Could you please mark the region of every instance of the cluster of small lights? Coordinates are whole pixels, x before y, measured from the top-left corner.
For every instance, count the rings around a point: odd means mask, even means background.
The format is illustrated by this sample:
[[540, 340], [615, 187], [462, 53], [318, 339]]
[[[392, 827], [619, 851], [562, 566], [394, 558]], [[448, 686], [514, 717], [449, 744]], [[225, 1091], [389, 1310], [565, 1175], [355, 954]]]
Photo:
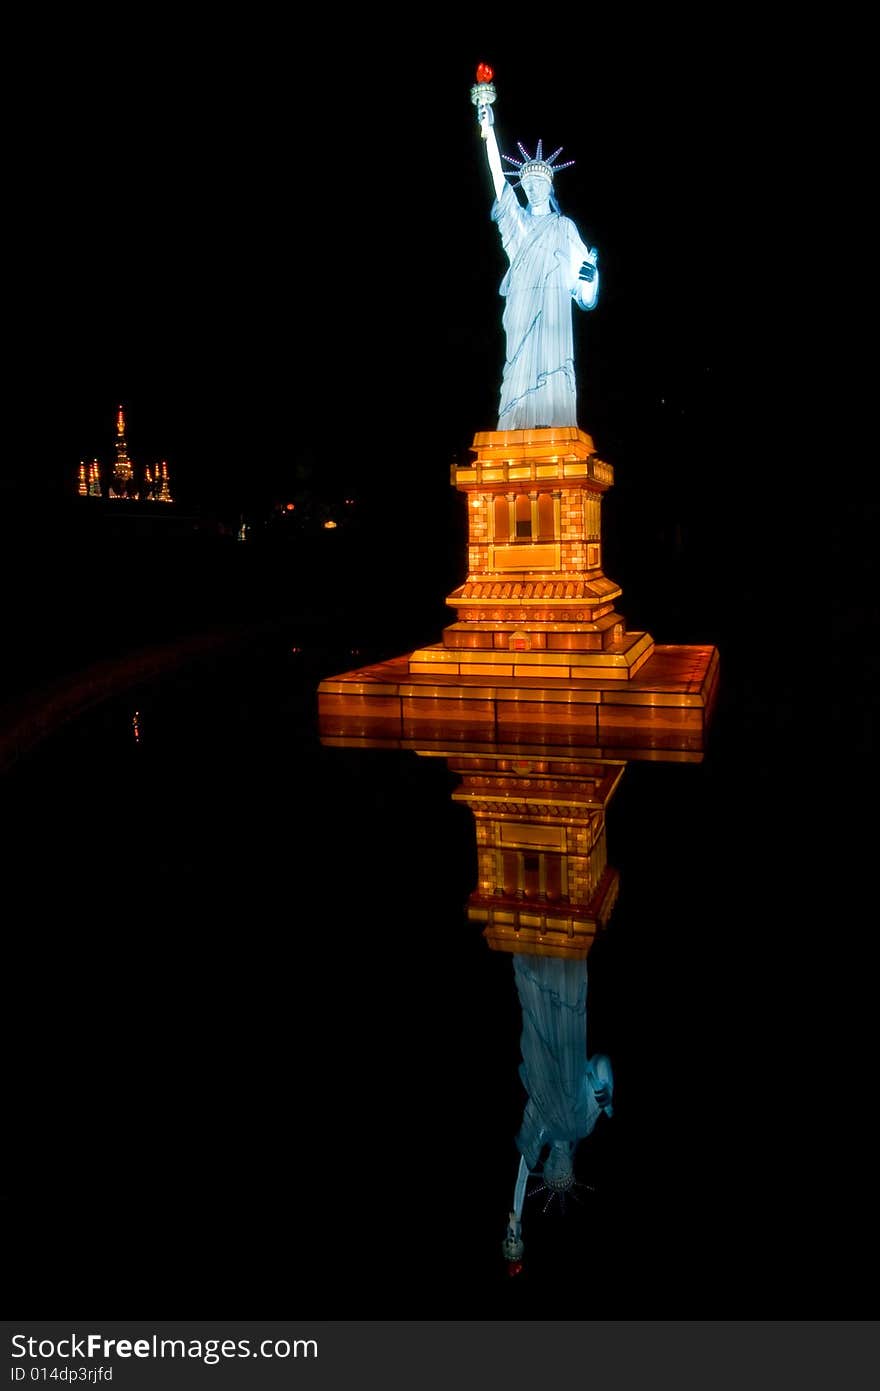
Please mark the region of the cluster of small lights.
[[[134, 469], [128, 456], [125, 435], [125, 422], [123, 408], [119, 405], [116, 423], [117, 436], [116, 449], [116, 460], [112, 472], [113, 482], [107, 491], [111, 499], [174, 502], [169, 486], [168, 461], [157, 462], [152, 469], [148, 466], [144, 468], [144, 489], [142, 493], [134, 486]], [[102, 497], [102, 492], [98, 460], [94, 459], [88, 470], [88, 486], [84, 487], [84, 462], [80, 464], [78, 492], [82, 495]]]

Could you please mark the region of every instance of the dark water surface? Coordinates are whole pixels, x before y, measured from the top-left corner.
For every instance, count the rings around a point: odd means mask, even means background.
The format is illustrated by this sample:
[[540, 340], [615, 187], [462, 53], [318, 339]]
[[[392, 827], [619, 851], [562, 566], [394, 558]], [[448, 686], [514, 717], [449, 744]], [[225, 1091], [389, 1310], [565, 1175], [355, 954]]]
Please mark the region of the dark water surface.
[[621, 873], [620, 901], [589, 959], [589, 1050], [608, 1053], [616, 1071], [615, 1111], [578, 1150], [577, 1177], [595, 1188], [563, 1216], [526, 1201], [526, 1270], [511, 1281], [501, 1255], [524, 1096], [518, 1077], [520, 1015], [509, 956], [490, 951], [464, 909], [477, 872], [473, 818], [449, 797], [457, 781], [444, 762], [408, 752], [323, 748], [316, 731], [318, 679], [394, 651], [353, 649], [295, 624], [122, 695], [83, 715], [4, 776], [7, 988], [10, 1000], [9, 1259], [17, 1307], [121, 1316], [149, 1307], [164, 1317], [550, 1318], [851, 1316], [868, 1312], [861, 1279], [844, 1257], [870, 1188], [843, 1088], [846, 1063], [832, 952], [792, 897], [802, 863], [796, 793], [754, 734], [759, 717], [733, 664], [702, 764], [630, 763], [608, 811], [608, 859]]

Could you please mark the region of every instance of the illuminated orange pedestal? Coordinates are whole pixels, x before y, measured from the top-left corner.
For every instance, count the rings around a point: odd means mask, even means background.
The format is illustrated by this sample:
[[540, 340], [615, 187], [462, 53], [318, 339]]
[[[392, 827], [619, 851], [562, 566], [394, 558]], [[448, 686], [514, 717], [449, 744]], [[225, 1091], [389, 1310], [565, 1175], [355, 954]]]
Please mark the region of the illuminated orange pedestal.
[[490, 755], [459, 754], [448, 757], [448, 768], [462, 777], [452, 799], [468, 806], [474, 816], [477, 846], [478, 882], [468, 901], [468, 919], [484, 924], [483, 934], [489, 946], [496, 950], [585, 959], [596, 935], [606, 925], [617, 897], [619, 875], [607, 862], [605, 809], [623, 774], [625, 764], [556, 757], [528, 758], [496, 754]]
[[692, 747], [701, 750], [717, 684], [718, 656], [714, 647], [658, 647], [638, 676], [627, 683], [604, 686], [599, 680], [549, 683], [533, 677], [472, 678], [442, 675], [433, 678], [410, 674], [408, 655], [322, 680], [318, 694], [320, 733], [399, 741], [406, 746], [442, 728], [447, 739], [588, 745], [596, 754], [619, 750], [625, 757], [632, 750]]
[[413, 651], [408, 664], [411, 675], [498, 676], [572, 682], [627, 683], [650, 660], [654, 645], [649, 633], [629, 633], [614, 605], [622, 590], [602, 570], [601, 499], [613, 482], [613, 469], [596, 455], [591, 437], [575, 427], [483, 432], [474, 437], [472, 465], [453, 469], [452, 483], [468, 497], [468, 579], [446, 599], [458, 620], [444, 631], [442, 643]]
[[598, 933], [606, 926], [617, 898], [619, 875], [606, 861], [606, 810], [630, 759], [699, 763], [703, 757], [703, 736], [671, 733], [664, 728], [655, 737], [648, 728], [649, 712], [640, 733], [644, 744], [609, 758], [607, 750], [579, 745], [574, 731], [564, 747], [543, 741], [540, 728], [517, 732], [524, 737], [511, 743], [486, 737], [481, 742], [463, 739], [460, 725], [425, 722], [420, 736], [400, 737], [398, 725], [339, 711], [320, 719], [321, 742], [332, 747], [408, 749], [422, 756], [444, 759], [460, 780], [452, 796], [474, 814], [477, 857], [477, 886], [468, 898], [467, 918], [483, 925], [483, 935], [492, 950], [585, 960]]
[[453, 484], [468, 497], [468, 579], [446, 599], [458, 616], [439, 642], [392, 660], [327, 678], [319, 685], [319, 710], [322, 722], [362, 720], [364, 736], [415, 739], [431, 725], [458, 726], [462, 738], [514, 739], [529, 728], [545, 739], [607, 745], [643, 744], [645, 736], [661, 748], [665, 738], [691, 735], [701, 741], [718, 677], [718, 653], [712, 646], [657, 646], [649, 633], [628, 631], [614, 604], [623, 591], [602, 570], [601, 499], [613, 482], [613, 469], [596, 455], [591, 437], [577, 427], [477, 433], [470, 466], [453, 468]]

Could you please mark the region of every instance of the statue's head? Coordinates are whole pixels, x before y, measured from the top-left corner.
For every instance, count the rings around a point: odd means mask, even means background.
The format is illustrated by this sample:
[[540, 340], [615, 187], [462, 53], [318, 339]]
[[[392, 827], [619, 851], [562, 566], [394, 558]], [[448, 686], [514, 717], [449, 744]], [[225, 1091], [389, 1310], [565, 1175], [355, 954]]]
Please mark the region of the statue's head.
[[[518, 184], [522, 186], [530, 205], [540, 205], [549, 201], [555, 206], [553, 195], [553, 178], [555, 173], [564, 168], [570, 167], [575, 161], [568, 161], [559, 165], [553, 163], [561, 152], [562, 146], [546, 159], [543, 154], [542, 143], [539, 139], [535, 155], [531, 156], [522, 144], [518, 142], [518, 147], [523, 158], [519, 161], [505, 154], [501, 157], [515, 167], [515, 174]], [[510, 177], [514, 177], [514, 171], [507, 171]]]
[[521, 175], [520, 183], [530, 205], [540, 205], [549, 201], [552, 191], [552, 178], [546, 174], [539, 168], [531, 167]]

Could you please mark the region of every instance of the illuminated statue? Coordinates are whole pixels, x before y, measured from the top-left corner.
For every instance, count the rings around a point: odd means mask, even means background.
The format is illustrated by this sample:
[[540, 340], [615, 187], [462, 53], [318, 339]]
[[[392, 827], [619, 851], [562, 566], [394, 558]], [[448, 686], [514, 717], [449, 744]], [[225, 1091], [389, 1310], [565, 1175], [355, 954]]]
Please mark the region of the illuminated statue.
[[[506, 302], [502, 319], [507, 341], [497, 429], [504, 430], [577, 425], [571, 299], [583, 310], [595, 308], [598, 296], [597, 251], [584, 245], [573, 222], [561, 215], [553, 193], [553, 175], [574, 162], [553, 165], [562, 147], [545, 159], [540, 140], [533, 158], [520, 143], [521, 161], [503, 156], [516, 169], [504, 172], [494, 130], [492, 71], [481, 63], [472, 92], [497, 199], [492, 209], [510, 265], [499, 289]], [[506, 177], [516, 177], [525, 194], [528, 206], [523, 207]]]

